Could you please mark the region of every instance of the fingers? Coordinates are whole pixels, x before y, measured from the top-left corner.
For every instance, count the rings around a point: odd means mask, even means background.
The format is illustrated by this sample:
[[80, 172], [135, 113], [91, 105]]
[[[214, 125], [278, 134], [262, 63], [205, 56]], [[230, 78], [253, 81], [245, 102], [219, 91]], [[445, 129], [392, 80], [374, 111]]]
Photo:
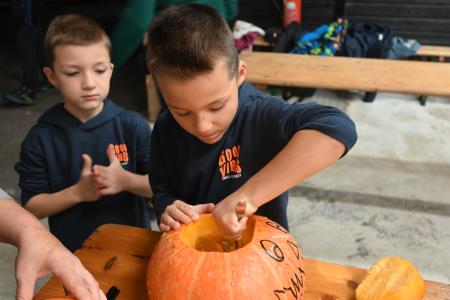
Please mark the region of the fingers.
[[100, 288], [98, 290], [99, 295], [99, 299], [102, 300], [107, 300], [106, 296]]
[[186, 224], [198, 219], [199, 217], [197, 213], [194, 209], [193, 206], [189, 205], [182, 201], [178, 200], [176, 200], [172, 205], [168, 206], [166, 210], [169, 215], [175, 220], [181, 223]]
[[34, 291], [35, 279], [27, 278], [21, 277], [23, 278], [18, 278], [16, 279], [17, 283], [16, 298], [16, 300], [31, 300], [33, 296]]
[[92, 160], [89, 155], [85, 154], [82, 155], [83, 161], [83, 165], [81, 173], [82, 175], [86, 175], [92, 173]]
[[105, 167], [98, 165], [94, 165], [92, 168], [93, 176], [94, 174], [94, 179], [98, 187], [98, 188], [102, 188], [105, 186], [104, 179], [102, 175], [104, 172]]
[[181, 226], [181, 224], [177, 221], [172, 218], [169, 214], [165, 212], [161, 217], [160, 226], [159, 226], [161, 231], [166, 232], [172, 230], [178, 230]]
[[113, 145], [111, 144], [109, 144], [107, 148], [107, 155], [109, 159], [110, 163], [114, 163], [112, 162], [118, 161], [118, 160], [115, 154], [115, 150]]
[[208, 203], [206, 204], [200, 204], [193, 207], [195, 212], [198, 214], [211, 213], [213, 210], [215, 206], [213, 203]]
[[92, 299], [96, 300], [105, 299], [104, 293], [101, 291], [97, 282], [89, 271], [86, 270], [78, 259], [72, 256], [67, 253], [66, 258], [62, 264], [60, 269], [54, 271], [54, 274], [61, 279], [68, 293], [73, 296], [77, 299]]
[[248, 218], [246, 215], [245, 217], [242, 217], [239, 221], [239, 223], [242, 229], [243, 227], [245, 231], [246, 225]]
[[160, 224], [159, 226], [160, 230], [166, 232], [172, 230], [178, 230], [182, 224], [188, 224], [199, 219], [200, 215], [205, 213], [209, 213], [213, 211], [214, 207], [214, 203], [201, 204], [193, 206], [189, 205], [182, 201], [176, 200], [173, 204], [167, 206], [164, 212], [161, 217]]
[[163, 231], [178, 230], [182, 224], [188, 224], [193, 221], [198, 220], [199, 216], [199, 212], [211, 210], [209, 204], [193, 206], [189, 205], [182, 201], [176, 200], [175, 202], [167, 207], [166, 208], [162, 216], [161, 215], [160, 230]]
[[242, 219], [237, 222], [230, 223], [228, 224], [224, 224], [226, 232], [225, 236], [229, 239], [239, 239], [246, 228], [246, 224], [248, 217], [243, 217]]
[[172, 227], [168, 225], [161, 222], [159, 226], [160, 231], [163, 232], [167, 232], [172, 230], [176, 230], [177, 229], [172, 229]]

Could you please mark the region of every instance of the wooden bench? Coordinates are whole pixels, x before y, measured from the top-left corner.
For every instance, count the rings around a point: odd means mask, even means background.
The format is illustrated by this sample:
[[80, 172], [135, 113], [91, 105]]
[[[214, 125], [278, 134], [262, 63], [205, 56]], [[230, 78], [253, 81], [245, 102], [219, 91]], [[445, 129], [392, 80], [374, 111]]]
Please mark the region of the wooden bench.
[[[129, 226], [108, 224], [100, 227], [83, 243], [83, 247], [74, 253], [95, 277], [104, 292], [114, 286], [121, 288], [117, 300], [147, 300], [146, 281], [147, 266], [155, 245], [158, 241], [161, 233]], [[305, 258], [306, 290], [303, 300], [331, 299], [342, 300], [354, 300], [355, 290], [366, 274], [366, 270], [343, 265]], [[426, 292], [424, 300], [448, 300], [450, 293], [450, 285], [426, 280]], [[34, 299], [41, 300], [64, 295], [64, 290], [60, 281], [53, 276], [48, 283], [41, 289]]]
[[381, 92], [403, 93], [421, 95], [450, 96], [450, 64], [444, 63], [395, 60], [388, 60], [361, 58], [337, 57], [330, 57], [264, 52], [250, 52], [246, 51], [241, 53], [241, 57], [247, 64], [247, 80], [256, 85], [270, 85], [286, 87], [300, 87], [345, 90], [357, 90], [374, 93]]
[[422, 45], [415, 54], [415, 56], [417, 56], [436, 57], [438, 61], [443, 62], [445, 61], [445, 59], [450, 57], [450, 47], [442, 46], [441, 46]]
[[[359, 90], [369, 92], [392, 92], [417, 94], [422, 105], [426, 102], [426, 95], [449, 96], [450, 92], [449, 81], [449, 71], [450, 65], [435, 64], [427, 65], [431, 62], [379, 60], [365, 58], [321, 57], [280, 54], [243, 51], [241, 55], [249, 65], [248, 80], [257, 85], [271, 85], [349, 90]], [[146, 79], [147, 83], [148, 109], [149, 120], [154, 123], [161, 108], [157, 91], [152, 77], [148, 75]], [[433, 57], [442, 62], [450, 55], [450, 47], [432, 46], [424, 46], [420, 48], [415, 55]], [[260, 37], [255, 40], [254, 46], [272, 47]], [[366, 93], [366, 97], [373, 96]]]

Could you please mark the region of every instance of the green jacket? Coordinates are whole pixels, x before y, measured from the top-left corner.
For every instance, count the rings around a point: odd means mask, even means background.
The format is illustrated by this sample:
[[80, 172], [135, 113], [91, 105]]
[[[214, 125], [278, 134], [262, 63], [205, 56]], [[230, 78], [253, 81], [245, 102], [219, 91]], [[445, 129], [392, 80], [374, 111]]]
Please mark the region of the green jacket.
[[142, 42], [144, 34], [147, 31], [157, 12], [173, 4], [192, 3], [207, 4], [214, 8], [228, 21], [236, 19], [238, 10], [238, 0], [213, 0], [193, 1], [171, 0], [155, 1], [157, 0], [129, 0], [114, 31], [111, 36], [112, 44], [112, 60], [117, 69], [129, 58]]

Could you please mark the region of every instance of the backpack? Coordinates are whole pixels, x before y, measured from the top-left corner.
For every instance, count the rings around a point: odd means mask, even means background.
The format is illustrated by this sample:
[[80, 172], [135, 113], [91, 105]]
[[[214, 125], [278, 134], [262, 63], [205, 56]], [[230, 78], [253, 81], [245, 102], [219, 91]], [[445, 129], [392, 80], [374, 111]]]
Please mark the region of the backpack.
[[356, 57], [379, 58], [386, 58], [388, 57], [390, 41], [392, 38], [392, 33], [389, 27], [384, 26], [372, 23], [358, 23], [349, 28], [344, 39], [342, 53], [343, 56]]

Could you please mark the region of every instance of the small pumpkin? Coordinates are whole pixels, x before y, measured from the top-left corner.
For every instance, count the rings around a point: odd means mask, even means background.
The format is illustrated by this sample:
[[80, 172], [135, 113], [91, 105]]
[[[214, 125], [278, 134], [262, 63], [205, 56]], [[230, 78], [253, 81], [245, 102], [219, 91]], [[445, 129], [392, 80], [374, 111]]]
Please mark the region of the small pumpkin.
[[356, 289], [356, 300], [418, 300], [422, 299], [425, 293], [425, 283], [421, 276], [410, 262], [406, 259], [394, 257], [385, 257], [376, 262], [369, 270], [368, 274]]
[[305, 276], [303, 259], [300, 248], [293, 237], [280, 225], [264, 217], [258, 216], [250, 216], [237, 249], [229, 252], [223, 246], [223, 241], [211, 214], [205, 214], [197, 221], [187, 225], [183, 225], [180, 230], [165, 233], [156, 246], [148, 266], [147, 275], [147, 286], [149, 298], [153, 300], [172, 299], [212, 299], [219, 300], [234, 299], [257, 300], [270, 299], [302, 299], [305, 287]]

